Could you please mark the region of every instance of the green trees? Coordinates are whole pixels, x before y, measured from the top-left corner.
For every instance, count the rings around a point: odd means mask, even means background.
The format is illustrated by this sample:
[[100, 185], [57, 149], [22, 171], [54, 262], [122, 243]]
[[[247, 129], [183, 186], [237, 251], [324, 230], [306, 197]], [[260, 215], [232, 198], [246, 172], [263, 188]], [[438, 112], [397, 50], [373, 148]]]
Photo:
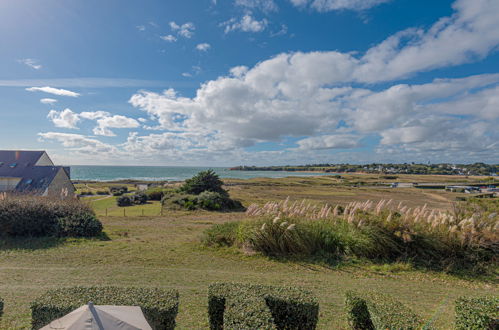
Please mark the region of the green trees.
[[222, 188], [223, 183], [220, 179], [218, 175], [212, 170], [208, 170], [197, 173], [198, 174], [191, 178], [186, 180], [184, 184], [180, 189], [183, 192], [189, 194], [198, 195], [205, 191], [209, 191], [218, 193], [224, 195], [228, 195], [227, 191]]
[[213, 170], [207, 170], [200, 172], [192, 178], [186, 180], [184, 184], [175, 192], [165, 195], [162, 200], [163, 207], [170, 208], [181, 208], [189, 210], [203, 209], [213, 211], [245, 210], [239, 201], [231, 199], [228, 192], [223, 187], [223, 182]]

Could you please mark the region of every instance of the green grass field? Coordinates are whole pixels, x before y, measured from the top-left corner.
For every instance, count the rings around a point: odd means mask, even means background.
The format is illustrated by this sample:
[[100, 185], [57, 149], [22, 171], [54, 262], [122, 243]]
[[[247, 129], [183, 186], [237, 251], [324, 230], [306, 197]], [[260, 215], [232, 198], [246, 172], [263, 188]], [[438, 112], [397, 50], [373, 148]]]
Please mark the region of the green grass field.
[[[343, 310], [344, 292], [349, 289], [378, 289], [394, 295], [427, 318], [433, 319], [437, 328], [451, 329], [453, 320], [453, 301], [460, 295], [498, 294], [497, 283], [491, 280], [466, 280], [443, 274], [414, 270], [405, 264], [385, 265], [361, 265], [351, 264], [338, 267], [310, 263], [277, 261], [255, 255], [249, 256], [232, 249], [211, 249], [200, 246], [201, 233], [213, 224], [243, 219], [244, 213], [232, 213], [169, 211], [160, 216], [159, 202], [126, 208], [126, 217], [122, 216], [123, 208], [116, 207], [115, 197], [95, 196], [88, 199], [103, 223], [107, 239], [41, 239], [0, 241], [0, 295], [5, 301], [5, 313], [0, 322], [0, 329], [27, 329], [30, 325], [29, 302], [47, 289], [64, 286], [83, 285], [154, 286], [179, 289], [180, 294], [180, 307], [177, 322], [179, 329], [204, 329], [208, 328], [207, 305], [207, 286], [214, 281], [235, 281], [267, 284], [299, 286], [313, 291], [320, 300], [320, 329], [341, 329], [347, 326]], [[425, 204], [437, 208], [450, 208], [454, 199], [458, 195], [434, 190], [426, 191], [410, 188], [391, 189], [387, 188], [356, 188], [330, 185], [325, 179], [308, 179], [301, 181], [295, 179], [269, 180], [267, 185], [264, 180], [251, 180], [229, 186], [231, 194], [246, 204], [287, 198], [340, 203], [368, 198], [375, 200], [391, 198], [411, 204]], [[109, 216], [104, 216], [106, 208]]]

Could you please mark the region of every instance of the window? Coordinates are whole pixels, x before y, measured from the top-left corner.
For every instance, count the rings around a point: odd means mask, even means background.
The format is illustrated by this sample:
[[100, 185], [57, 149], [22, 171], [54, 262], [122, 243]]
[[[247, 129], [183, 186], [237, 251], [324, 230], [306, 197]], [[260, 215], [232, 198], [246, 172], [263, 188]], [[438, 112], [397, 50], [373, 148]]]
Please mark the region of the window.
[[0, 167], [3, 166], [4, 162], [0, 162]]
[[15, 168], [17, 165], [17, 163], [13, 163], [8, 166], [11, 168]]
[[33, 181], [32, 179], [28, 179], [27, 181], [26, 179], [26, 185], [30, 185]]

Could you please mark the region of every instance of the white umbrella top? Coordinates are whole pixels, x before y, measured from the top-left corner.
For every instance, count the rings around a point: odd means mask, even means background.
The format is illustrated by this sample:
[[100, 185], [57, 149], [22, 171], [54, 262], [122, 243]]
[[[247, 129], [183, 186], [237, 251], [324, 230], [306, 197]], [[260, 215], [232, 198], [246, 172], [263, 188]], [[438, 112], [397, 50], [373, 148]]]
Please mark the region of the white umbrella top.
[[140, 307], [136, 306], [121, 306], [99, 305], [94, 305], [90, 302], [88, 305], [84, 305], [70, 313], [52, 322], [39, 330], [153, 330], [147, 322]]

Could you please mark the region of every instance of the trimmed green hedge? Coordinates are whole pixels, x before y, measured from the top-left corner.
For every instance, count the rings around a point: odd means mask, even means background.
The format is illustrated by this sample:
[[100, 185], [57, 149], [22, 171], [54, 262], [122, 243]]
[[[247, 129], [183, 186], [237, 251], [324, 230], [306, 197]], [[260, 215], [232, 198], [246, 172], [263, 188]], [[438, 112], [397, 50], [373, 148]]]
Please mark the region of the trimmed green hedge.
[[115, 305], [140, 306], [143, 312], [145, 317], [153, 329], [160, 330], [171, 329], [175, 329], [175, 320], [178, 310], [178, 291], [155, 288], [95, 287], [73, 287], [50, 290], [31, 303], [32, 319], [32, 325], [33, 329], [38, 329], [82, 306], [91, 301], [96, 305]]
[[372, 291], [371, 292], [361, 293], [354, 291], [348, 291], [346, 294], [346, 300], [345, 302], [348, 322], [353, 329], [407, 329], [421, 329], [424, 324], [420, 317], [414, 313], [411, 309], [398, 301], [387, 295]]
[[209, 286], [208, 293], [208, 311], [211, 330], [225, 329], [315, 329], [318, 321], [319, 304], [316, 298], [312, 296], [309, 292], [294, 288], [232, 283], [214, 283]]
[[471, 329], [475, 330], [484, 329], [499, 329], [499, 297], [481, 297], [477, 298], [459, 297], [455, 303], [455, 315], [456, 313], [455, 325], [456, 329]]

